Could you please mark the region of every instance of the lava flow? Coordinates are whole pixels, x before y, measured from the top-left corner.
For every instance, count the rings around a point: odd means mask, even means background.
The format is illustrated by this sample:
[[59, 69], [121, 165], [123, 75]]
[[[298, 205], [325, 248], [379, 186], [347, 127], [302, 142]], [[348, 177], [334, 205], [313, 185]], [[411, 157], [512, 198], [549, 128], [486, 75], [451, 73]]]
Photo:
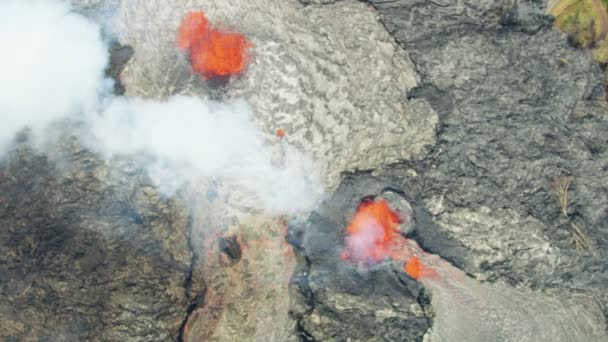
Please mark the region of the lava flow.
[[382, 199], [375, 200], [365, 199], [360, 205], [346, 230], [347, 234], [345, 241], [346, 245], [341, 257], [355, 262], [367, 264], [377, 263], [386, 258], [397, 261], [404, 262], [404, 271], [413, 278], [417, 279], [432, 273], [421, 262], [418, 257], [408, 252], [407, 239], [402, 236], [398, 230], [399, 226], [403, 221], [399, 214], [392, 210], [386, 200]]
[[212, 28], [208, 20], [202, 11], [188, 12], [184, 17], [178, 31], [177, 46], [189, 54], [192, 68], [198, 74], [206, 80], [222, 79], [240, 74], [245, 70], [249, 61], [249, 50], [252, 45], [243, 35], [232, 32], [223, 31]]
[[[436, 254], [427, 253], [413, 240], [403, 237], [398, 230], [401, 219], [396, 211], [392, 210], [385, 199], [367, 199], [362, 202], [346, 230], [345, 249], [341, 257], [362, 264], [372, 264], [387, 258], [404, 263], [403, 270], [411, 277], [417, 280], [429, 293], [433, 310], [433, 327], [428, 338], [434, 341], [605, 341], [605, 326], [601, 317], [601, 309], [582, 297], [553, 296], [520, 288], [478, 281]], [[502, 319], [488, 319], [488, 317], [499, 317]]]

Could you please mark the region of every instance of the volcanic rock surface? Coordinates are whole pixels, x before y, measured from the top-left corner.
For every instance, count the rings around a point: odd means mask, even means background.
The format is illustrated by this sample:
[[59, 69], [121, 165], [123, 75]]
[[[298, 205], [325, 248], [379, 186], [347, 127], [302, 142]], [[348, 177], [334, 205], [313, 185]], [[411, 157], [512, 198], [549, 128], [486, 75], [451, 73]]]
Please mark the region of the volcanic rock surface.
[[[417, 84], [416, 72], [406, 52], [399, 48], [378, 20], [373, 8], [363, 3], [352, 1], [339, 2], [330, 6], [303, 6], [294, 0], [275, 2], [261, 1], [174, 1], [170, 7], [163, 1], [124, 1], [117, 14], [123, 30], [118, 32], [122, 43], [133, 46], [136, 53], [122, 75], [128, 94], [149, 97], [162, 97], [178, 93], [227, 98], [244, 97], [253, 108], [261, 128], [270, 138], [279, 127], [286, 132], [286, 141], [313, 154], [325, 170], [324, 177], [330, 190], [338, 185], [340, 172], [345, 170], [371, 169], [404, 159], [418, 159], [426, 154], [425, 145], [433, 145], [437, 115], [424, 100], [407, 101], [405, 93]], [[211, 23], [218, 23], [244, 35], [252, 42], [253, 61], [244, 75], [226, 88], [209, 90], [197, 76], [193, 76], [188, 64], [175, 47], [176, 29], [186, 10], [203, 10]]]
[[288, 223], [281, 217], [272, 217], [240, 207], [235, 207], [229, 190], [217, 185], [211, 185], [215, 190], [211, 193], [194, 195], [195, 207], [191, 244], [195, 256], [189, 290], [192, 304], [189, 317], [184, 327], [182, 336], [184, 341], [297, 341], [295, 322], [290, 316], [290, 279], [296, 265], [293, 249], [284, 241]]
[[[369, 196], [382, 195], [391, 190], [390, 183], [383, 182], [367, 175], [360, 176], [352, 175], [345, 178], [334, 194], [315, 211], [305, 223], [294, 224], [288, 238], [301, 256], [301, 261], [293, 279], [293, 285], [298, 291], [299, 301], [303, 302], [304, 306], [294, 308], [294, 316], [297, 320], [300, 337], [307, 341], [412, 341], [421, 340], [431, 323], [423, 305], [427, 299], [412, 279], [406, 280], [388, 264], [374, 265], [370, 268], [359, 268], [355, 265], [341, 259], [345, 228], [362, 198]], [[414, 205], [414, 216], [420, 219], [419, 224], [425, 225], [423, 208]], [[409, 281], [410, 287], [404, 286], [404, 281]]]
[[25, 141], [0, 165], [0, 336], [3, 341], [83, 341], [87, 340], [128, 341], [175, 340], [189, 304], [184, 285], [188, 278], [191, 266], [191, 255], [187, 243], [187, 214], [182, 205], [171, 199], [162, 198], [135, 163], [126, 161], [104, 162], [85, 150], [74, 138], [65, 138], [52, 144], [53, 149], [44, 153], [33, 151]]
[[[347, 175], [332, 197], [322, 204], [303, 225], [293, 225], [290, 240], [307, 261], [294, 276], [294, 284], [307, 300], [308, 306], [296, 316], [301, 335], [306, 339], [325, 341], [343, 339], [357, 341], [410, 341], [419, 340], [444, 341], [604, 341], [606, 328], [600, 305], [591, 293], [562, 288], [546, 289], [533, 291], [525, 287], [514, 287], [500, 282], [482, 282], [468, 275], [436, 255], [426, 253], [410, 240], [400, 244], [393, 260], [365, 266], [346, 262], [341, 256], [344, 237], [344, 226], [349, 225], [353, 216], [352, 211], [364, 197], [392, 198], [391, 203], [410, 203], [411, 210], [397, 210], [405, 225], [410, 226], [409, 238], [430, 242], [443, 251], [452, 251], [450, 258], [456, 262], [468, 253], [470, 247], [455, 239], [430, 233], [439, 231], [426, 208], [389, 180], [375, 177], [365, 173]], [[401, 258], [411, 253], [418, 256], [427, 271], [417, 282], [403, 274]], [[343, 319], [344, 315], [349, 316], [348, 322]], [[513, 245], [524, 244], [516, 241]]]
[[[330, 7], [304, 7], [296, 1], [175, 2], [169, 7], [164, 2], [130, 1], [118, 6], [117, 17], [123, 29], [117, 32], [122, 43], [133, 47], [136, 53], [120, 76], [128, 95], [160, 98], [173, 94], [191, 94], [219, 99], [244, 97], [253, 108], [260, 127], [273, 143], [276, 129], [283, 129], [286, 133], [284, 141], [314, 154], [324, 170], [324, 177], [328, 189], [336, 188], [340, 180], [340, 173], [346, 170], [371, 169], [403, 159], [422, 158], [427, 152], [427, 145], [433, 145], [437, 116], [425, 100], [408, 101], [404, 94], [417, 84], [415, 71], [406, 53], [398, 47], [378, 20], [372, 7], [355, 1], [342, 2]], [[215, 195], [205, 199], [201, 190], [195, 215], [193, 246], [196, 255], [192, 280], [192, 312], [184, 330], [185, 340], [297, 340], [302, 337], [290, 312], [304, 305], [298, 300], [286, 300], [297, 290], [288, 286], [296, 261], [291, 247], [284, 242], [284, 224], [251, 210], [251, 203], [240, 203], [234, 191], [217, 184], [212, 186]], [[245, 74], [223, 89], [205, 83], [192, 73], [186, 59], [175, 47], [176, 29], [186, 10], [203, 10], [211, 23], [219, 23], [246, 36], [252, 43], [252, 62]], [[243, 251], [240, 260], [232, 260], [219, 249], [219, 241], [234, 234], [240, 238]], [[387, 324], [388, 336], [407, 336]], [[366, 306], [355, 310], [362, 318], [368, 314]], [[201, 295], [198, 283], [206, 284], [206, 292]]]
[[[411, 98], [426, 98], [440, 115], [440, 131], [434, 151], [423, 163], [414, 163], [388, 171], [417, 192], [434, 214], [441, 231], [466, 245], [468, 265], [461, 265], [465, 271], [485, 278], [538, 288], [562, 287], [588, 291], [602, 297], [605, 306], [607, 302], [608, 266], [605, 262], [608, 250], [608, 147], [608, 112], [606, 108], [603, 70], [591, 61], [589, 53], [570, 46], [564, 36], [552, 28], [541, 2], [480, 1], [473, 6], [463, 1], [426, 2], [405, 0], [393, 2], [372, 1], [387, 29], [408, 52], [420, 71], [421, 83], [407, 95]], [[569, 219], [583, 231], [588, 247], [578, 252], [570, 241], [571, 228], [564, 218], [555, 189], [555, 178], [573, 176], [567, 208]], [[443, 253], [430, 242], [427, 247], [438, 253]]]
[[[569, 45], [565, 36], [553, 29], [540, 1], [480, 0], [473, 3], [461, 0], [333, 1], [217, 1], [71, 0], [99, 22], [110, 19], [121, 44], [133, 47], [134, 56], [123, 69], [120, 57], [108, 72], [121, 80], [127, 95], [161, 99], [173, 94], [189, 94], [222, 100], [242, 96], [253, 106], [259, 125], [270, 140], [277, 128], [285, 129], [286, 141], [314, 154], [323, 167], [329, 195], [327, 201], [308, 217], [280, 218], [268, 216], [241, 202], [238, 192], [212, 180], [191, 186], [183, 196], [192, 212], [180, 200], [161, 197], [134, 160], [103, 162], [69, 138], [58, 141], [46, 151], [32, 151], [25, 142], [0, 165], [0, 337], [5, 340], [148, 340], [365, 341], [421, 341], [436, 319], [428, 294], [413, 280], [387, 262], [363, 271], [339, 259], [344, 228], [361, 198], [390, 189], [407, 196], [417, 220], [406, 232], [427, 251], [437, 254], [478, 281], [569, 297], [575, 291], [591, 302], [597, 299], [608, 317], [608, 145], [604, 74], [586, 52]], [[211, 87], [192, 74], [187, 60], [175, 47], [175, 31], [185, 11], [203, 9], [211, 21], [243, 34], [253, 42], [253, 61], [246, 73], [224, 88]], [[573, 177], [564, 214], [553, 184], [560, 177]], [[581, 230], [587, 245], [578, 251], [571, 242], [573, 224]], [[342, 171], [370, 170], [383, 181], [358, 172], [342, 177]]]

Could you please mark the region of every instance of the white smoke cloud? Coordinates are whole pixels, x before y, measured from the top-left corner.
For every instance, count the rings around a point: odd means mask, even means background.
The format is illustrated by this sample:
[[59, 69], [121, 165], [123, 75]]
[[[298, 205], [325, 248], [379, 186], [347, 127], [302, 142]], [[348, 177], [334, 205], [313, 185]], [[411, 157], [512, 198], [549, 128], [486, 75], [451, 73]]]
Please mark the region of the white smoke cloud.
[[108, 60], [107, 51], [99, 33], [99, 27], [85, 18], [71, 12], [67, 5], [53, 0], [7, 1], [0, 3], [0, 34], [6, 50], [0, 54], [0, 113], [3, 122], [0, 129], [0, 156], [5, 151], [16, 132], [28, 126], [39, 136], [45, 127], [64, 118], [78, 114], [88, 128], [84, 143], [103, 157], [138, 155], [150, 156], [149, 171], [161, 189], [169, 193], [199, 177], [220, 178], [254, 198], [261, 209], [283, 213], [312, 209], [323, 189], [312, 159], [286, 145], [270, 146], [263, 138], [245, 101], [239, 100], [228, 103], [221, 103], [191, 97], [177, 96], [162, 102], [135, 98], [99, 98], [110, 82], [102, 77]]
[[320, 191], [320, 183], [314, 177], [315, 168], [311, 159], [290, 148], [282, 153], [277, 149], [273, 150], [262, 138], [253, 120], [253, 114], [244, 100], [227, 103], [213, 102], [191, 97], [176, 96], [162, 102], [132, 98], [115, 98], [101, 115], [93, 118], [92, 127], [100, 152], [108, 156], [141, 153], [152, 155], [158, 162], [151, 164], [151, 170], [164, 170], [163, 176], [156, 177], [159, 185], [168, 193], [192, 176], [205, 177], [220, 177], [243, 190], [256, 196], [262, 207], [282, 212], [293, 210], [304, 210], [311, 207]]
[[37, 133], [51, 121], [83, 111], [91, 111], [107, 84], [104, 80], [104, 68], [108, 60], [107, 50], [102, 42], [98, 27], [81, 16], [70, 12], [70, 8], [66, 4], [55, 1], [25, 0], [1, 0], [0, 5], [0, 74], [0, 115], [2, 119], [0, 126], [0, 151], [5, 151], [14, 137], [15, 133], [27, 126]]

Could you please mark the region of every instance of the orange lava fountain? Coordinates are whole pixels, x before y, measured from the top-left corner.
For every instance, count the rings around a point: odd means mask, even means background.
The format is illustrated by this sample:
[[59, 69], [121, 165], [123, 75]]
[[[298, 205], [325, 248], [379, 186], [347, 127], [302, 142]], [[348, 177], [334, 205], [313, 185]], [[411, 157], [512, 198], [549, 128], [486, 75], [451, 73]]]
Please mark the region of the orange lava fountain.
[[355, 262], [369, 264], [377, 263], [387, 258], [397, 261], [404, 262], [404, 271], [413, 278], [419, 279], [426, 275], [433, 273], [423, 265], [418, 257], [406, 252], [407, 239], [401, 235], [398, 228], [403, 221], [399, 214], [392, 210], [386, 200], [382, 199], [375, 200], [365, 199], [360, 205], [346, 230], [345, 248], [341, 255], [342, 259], [347, 259]]
[[253, 45], [242, 35], [237, 33], [218, 30], [211, 27], [209, 22], [205, 15], [202, 11], [188, 12], [184, 17], [178, 31], [177, 46], [189, 54], [192, 67], [194, 71], [206, 80], [226, 78], [240, 74], [245, 70], [250, 59], [249, 54], [249, 50]]

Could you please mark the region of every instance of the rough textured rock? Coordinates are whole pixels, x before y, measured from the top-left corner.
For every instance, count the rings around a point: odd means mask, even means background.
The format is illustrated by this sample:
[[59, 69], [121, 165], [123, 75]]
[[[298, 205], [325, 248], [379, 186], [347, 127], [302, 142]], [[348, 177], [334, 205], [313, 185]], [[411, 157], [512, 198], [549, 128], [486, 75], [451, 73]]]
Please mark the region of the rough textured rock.
[[500, 209], [492, 210], [486, 207], [482, 207], [477, 210], [465, 209], [456, 209], [448, 213], [443, 214], [438, 222], [442, 232], [461, 245], [468, 251], [467, 255], [468, 265], [464, 270], [482, 280], [491, 280], [499, 278], [505, 278], [517, 284], [529, 284], [534, 280], [539, 281], [538, 277], [543, 277], [556, 271], [558, 263], [558, 252], [551, 245], [548, 238], [544, 232], [545, 226], [538, 220], [529, 216], [523, 217], [507, 209]]
[[[289, 282], [296, 263], [292, 249], [285, 240], [286, 221], [282, 217], [274, 218], [261, 214], [233, 207], [234, 202], [229, 199], [231, 192], [221, 188], [210, 197], [194, 193], [195, 205], [192, 240], [192, 248], [195, 255], [192, 278], [192, 312], [184, 328], [183, 340], [192, 342], [205, 341], [297, 341], [295, 333], [295, 322], [289, 315], [290, 303]], [[236, 258], [227, 253], [225, 248], [227, 239], [237, 243], [239, 252], [231, 252]], [[199, 291], [201, 282], [205, 285], [205, 293]]]
[[[330, 193], [337, 185], [344, 170], [371, 169], [392, 182], [345, 179], [340, 188], [307, 220], [294, 220], [288, 239], [297, 251], [295, 257], [283, 239], [284, 222], [239, 206], [238, 194], [220, 186], [193, 185], [189, 195], [198, 197], [193, 233], [188, 242], [185, 215], [172, 200], [161, 199], [131, 164], [105, 164], [74, 145], [63, 146], [63, 163], [56, 164], [24, 148], [0, 167], [1, 282], [0, 335], [9, 340], [33, 339], [174, 340], [183, 321], [183, 339], [313, 341], [421, 340], [432, 323], [433, 309], [419, 285], [385, 264], [364, 272], [340, 260], [341, 231], [362, 196], [405, 188], [417, 219], [405, 232], [429, 252], [436, 253], [479, 280], [558, 293], [579, 292], [601, 298], [608, 316], [608, 254], [608, 150], [605, 77], [587, 53], [570, 46], [564, 36], [553, 30], [540, 1], [490, 0], [424, 0], [368, 1], [373, 7], [354, 1], [283, 1], [172, 1], [76, 1], [97, 20], [106, 20], [97, 8], [116, 10], [120, 42], [133, 46], [136, 55], [120, 73], [128, 95], [160, 98], [176, 93], [218, 98], [245, 97], [252, 105], [263, 130], [270, 138], [278, 127], [287, 131], [286, 140], [314, 154], [324, 167]], [[226, 88], [212, 88], [191, 74], [186, 58], [174, 49], [174, 33], [180, 19], [187, 9], [204, 10], [213, 23], [243, 33], [254, 42], [253, 60], [247, 73]], [[565, 219], [551, 182], [562, 175], [573, 175]], [[589, 248], [578, 252], [570, 243], [570, 223], [578, 225], [590, 241]], [[231, 258], [219, 244], [234, 235], [239, 243], [240, 258]]]
[[177, 337], [188, 306], [184, 284], [189, 276], [191, 257], [187, 244], [187, 222], [185, 210], [173, 200], [163, 199], [133, 162], [116, 161], [105, 163], [86, 151], [73, 139], [65, 138], [53, 144], [52, 153], [35, 152], [21, 144], [0, 166], [0, 338], [4, 341], [61, 341], [107, 340], [116, 341], [172, 341]]
[[[368, 174], [354, 174], [346, 177], [332, 198], [322, 205], [303, 225], [293, 227], [291, 239], [305, 260], [294, 277], [294, 282], [308, 305], [296, 316], [301, 335], [305, 338], [316, 340], [338, 340], [421, 341], [450, 341], [604, 341], [606, 325], [596, 298], [588, 293], [579, 293], [567, 288], [531, 291], [520, 283], [515, 287], [499, 282], [480, 282], [478, 274], [468, 275], [439, 257], [423, 251], [410, 240], [399, 246], [400, 253], [417, 255], [430, 273], [416, 282], [404, 274], [400, 265], [393, 271], [388, 263], [374, 266], [369, 270], [357, 269], [339, 256], [343, 245], [343, 232], [351, 216], [350, 212], [364, 198], [371, 196], [390, 197], [398, 203], [412, 203], [411, 237], [419, 239], [424, 232], [438, 229], [423, 206], [397, 188], [393, 182], [372, 177]], [[555, 260], [546, 261], [547, 251], [526, 247], [544, 244], [534, 240], [534, 228], [539, 226], [533, 220], [525, 221], [507, 211], [499, 212], [495, 219], [490, 218], [486, 209], [477, 213], [467, 212], [450, 217], [455, 221], [466, 220], [465, 228], [476, 227], [471, 237], [459, 227], [442, 225], [441, 229], [452, 228], [450, 238], [443, 238], [441, 252], [456, 250], [464, 251], [466, 258], [462, 268], [488, 270], [495, 272], [510, 268], [505, 274], [526, 277], [530, 269], [516, 270], [519, 265], [540, 267], [538, 272], [546, 274], [542, 267]], [[523, 241], [511, 228], [518, 223], [523, 229], [520, 236], [528, 236], [531, 241]], [[512, 226], [492, 227], [491, 222], [510, 222]], [[484, 258], [488, 264], [481, 267], [476, 261]], [[438, 241], [430, 240], [428, 235], [422, 238], [436, 246]], [[404, 310], [403, 303], [409, 304], [409, 310]]]
[[526, 288], [518, 288], [492, 283], [481, 283], [471, 278], [456, 273], [453, 277], [443, 279], [431, 285], [432, 279], [420, 280], [431, 289], [431, 303], [434, 315], [433, 326], [428, 336], [428, 341], [436, 342], [449, 341], [468, 341], [472, 342], [495, 341], [519, 341], [523, 342], [546, 341], [566, 342], [571, 341], [606, 341], [606, 325], [600, 307], [594, 298], [569, 291], [531, 291]]
[[415, 71], [406, 53], [397, 47], [377, 18], [371, 6], [355, 1], [342, 1], [326, 6], [303, 6], [295, 0], [275, 2], [256, 1], [174, 1], [170, 7], [161, 1], [125, 1], [119, 12], [119, 21], [124, 28], [119, 34], [122, 43], [132, 45], [136, 51], [134, 58], [124, 71], [123, 78], [129, 95], [160, 97], [175, 93], [191, 93], [209, 97], [208, 87], [190, 73], [188, 64], [174, 47], [176, 27], [187, 9], [204, 10], [212, 23], [243, 33], [253, 44], [253, 60], [247, 72], [227, 89], [210, 91], [212, 96], [243, 97], [252, 105], [261, 128], [270, 138], [279, 127], [286, 131], [286, 141], [314, 154], [324, 169], [330, 190], [338, 184], [340, 171], [371, 168], [401, 160], [421, 158], [426, 154], [426, 145], [433, 144], [437, 116], [424, 100], [408, 101], [403, 94], [417, 84]]
[[132, 56], [134, 52], [130, 46], [123, 46], [116, 42], [112, 42], [110, 46], [110, 63], [106, 70], [106, 75], [114, 80], [114, 84], [113, 91], [115, 95], [122, 95], [125, 93], [125, 89], [120, 78], [120, 76], [126, 64]]
[[300, 2], [301, 3], [305, 5], [319, 5], [332, 4], [340, 0], [299, 0]]
[[[395, 192], [390, 191], [394, 185], [364, 175], [358, 176], [346, 177], [334, 194], [315, 211], [306, 222], [293, 225], [289, 236], [296, 249], [301, 255], [301, 261], [292, 281], [300, 301], [306, 304], [302, 307], [294, 308], [294, 315], [298, 321], [299, 333], [303, 340], [314, 341], [421, 341], [431, 322], [419, 301], [424, 301], [424, 297], [419, 288], [405, 286], [399, 274], [394, 271], [390, 263], [385, 263], [366, 270], [341, 259], [345, 228], [353, 212], [364, 197], [389, 193], [391, 197], [396, 198]], [[421, 220], [415, 224], [425, 225], [423, 207], [414, 205], [414, 211]]]
[[[136, 55], [121, 74], [128, 96], [161, 97], [177, 93], [224, 99], [242, 96], [252, 105], [262, 131], [272, 137], [278, 128], [285, 129], [287, 142], [315, 155], [323, 167], [329, 190], [338, 185], [340, 173], [346, 170], [367, 169], [404, 159], [418, 159], [426, 154], [426, 145], [433, 144], [437, 115], [424, 100], [408, 101], [403, 94], [416, 85], [415, 72], [405, 52], [399, 49], [380, 23], [371, 7], [355, 1], [343, 1], [327, 7], [310, 6], [304, 7], [295, 0], [279, 2], [258, 1], [216, 2], [176, 1], [169, 6], [159, 1], [131, 1], [123, 3], [118, 12], [119, 29], [117, 33], [122, 43], [133, 46]], [[193, 290], [199, 280], [208, 286], [205, 295], [190, 292], [194, 308], [184, 331], [185, 340], [266, 340], [288, 341], [297, 339], [295, 321], [289, 314], [290, 304], [288, 283], [296, 261], [289, 256], [291, 247], [285, 245], [281, 224], [235, 204], [239, 202], [232, 190], [218, 186], [210, 198], [204, 200], [202, 186], [197, 206], [201, 210], [195, 221], [194, 251], [198, 254], [193, 271]], [[204, 10], [212, 23], [244, 34], [254, 43], [252, 63], [246, 73], [225, 88], [215, 88], [192, 75], [186, 59], [174, 46], [176, 28], [185, 11]], [[411, 308], [415, 303], [411, 298], [387, 310], [382, 303], [361, 305], [355, 302], [356, 298], [334, 292], [330, 300], [357, 308], [363, 323], [368, 307], [378, 311], [377, 318], [384, 326], [373, 331], [381, 336], [399, 338], [425, 330], [412, 333], [396, 318], [400, 315], [417, 315], [415, 321], [422, 326], [427, 321], [422, 312]], [[218, 238], [235, 234], [244, 251], [239, 261], [231, 261], [219, 247]], [[353, 325], [337, 327], [348, 320], [337, 314], [333, 319], [335, 332], [326, 332], [339, 341]], [[395, 276], [391, 276], [387, 291], [398, 293], [399, 283]], [[250, 247], [243, 239], [247, 235], [254, 241]], [[297, 298], [292, 305], [297, 308], [303, 305]]]
[[[553, 29], [540, 1], [479, 1], [474, 4], [458, 0], [435, 1], [401, 0], [392, 2], [370, 1], [379, 12], [382, 21], [401, 46], [407, 50], [421, 74], [421, 84], [407, 94], [411, 98], [426, 98], [441, 116], [438, 143], [430, 157], [423, 163], [406, 165], [398, 172], [396, 167], [389, 171], [419, 193], [430, 206], [437, 207], [436, 218], [442, 233], [454, 236], [465, 244], [467, 257], [479, 266], [462, 266], [469, 271], [477, 273], [482, 269], [487, 276], [536, 287], [559, 287], [580, 289], [596, 293], [606, 300], [608, 235], [608, 182], [607, 115], [602, 70], [592, 62], [588, 53], [570, 46], [564, 36]], [[575, 182], [569, 193], [568, 217], [580, 227], [591, 242], [588, 250], [578, 251], [569, 243], [570, 234], [552, 185], [555, 176], [574, 175]]]

